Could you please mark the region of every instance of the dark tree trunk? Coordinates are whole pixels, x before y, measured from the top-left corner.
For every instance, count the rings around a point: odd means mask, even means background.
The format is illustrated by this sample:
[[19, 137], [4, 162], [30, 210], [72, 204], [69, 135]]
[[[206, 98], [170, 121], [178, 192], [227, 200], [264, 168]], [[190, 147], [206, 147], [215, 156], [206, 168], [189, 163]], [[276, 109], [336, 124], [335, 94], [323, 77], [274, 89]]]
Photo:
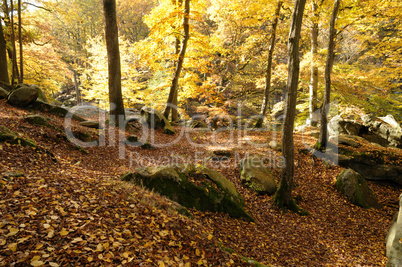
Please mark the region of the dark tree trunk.
[[280, 207], [286, 207], [294, 211], [300, 212], [299, 208], [294, 201], [291, 194], [293, 186], [294, 166], [294, 155], [293, 134], [295, 114], [297, 94], [297, 90], [299, 79], [300, 64], [299, 55], [299, 42], [303, 16], [306, 0], [296, 0], [294, 6], [288, 44], [288, 74], [285, 104], [285, 115], [282, 133], [282, 153], [285, 165], [282, 170], [279, 186], [274, 197], [274, 202]]
[[12, 73], [12, 77], [11, 82], [13, 86], [15, 82], [20, 80], [16, 54], [15, 36], [14, 23], [14, 19], [13, 10], [14, 12], [13, 0], [10, 1], [11, 17], [11, 32], [12, 52], [12, 66], [13, 64]]
[[329, 111], [330, 102], [331, 82], [331, 74], [333, 66], [334, 60], [335, 37], [336, 33], [335, 24], [340, 4], [340, 0], [335, 0], [333, 11], [331, 16], [329, 32], [328, 48], [328, 52], [326, 60], [325, 73], [325, 87], [323, 103], [321, 110], [321, 123], [320, 134], [317, 146], [318, 150], [325, 150], [327, 145], [327, 115]]
[[167, 118], [168, 118], [170, 114], [170, 110], [171, 110], [174, 103], [173, 101], [175, 97], [175, 93], [177, 98], [177, 92], [178, 82], [181, 72], [186, 51], [189, 38], [189, 24], [190, 4], [190, 0], [185, 0], [184, 5], [185, 6], [183, 22], [184, 33], [183, 40], [181, 46], [178, 60], [176, 65], [176, 69], [174, 75], [171, 85], [169, 95], [163, 115]]
[[309, 90], [309, 109], [310, 125], [315, 126], [317, 123], [317, 119], [314, 113], [317, 108], [317, 101], [318, 79], [318, 68], [317, 63], [318, 37], [318, 20], [317, 5], [314, 1], [312, 4], [312, 11], [313, 15], [311, 33], [311, 51], [312, 57], [311, 70], [311, 74]]
[[79, 87], [78, 80], [78, 76], [77, 71], [73, 70], [72, 70], [74, 77], [75, 91], [76, 93], [77, 105], [81, 104], [81, 97]]
[[20, 68], [19, 83], [23, 83], [23, 52], [22, 33], [22, 25], [21, 6], [21, 0], [18, 0], [18, 28], [20, 51]]
[[1, 18], [0, 21], [0, 82], [5, 82], [3, 83], [9, 84], [10, 83], [8, 74], [7, 55], [6, 44], [4, 36], [3, 29], [1, 22]]
[[[178, 121], [178, 113], [177, 109], [178, 101], [178, 88], [176, 88], [172, 102], [172, 122]], [[174, 50], [175, 55], [179, 55], [180, 51], [180, 44], [181, 44], [179, 36], [176, 36], [175, 41], [175, 52]], [[178, 9], [182, 7], [183, 0], [178, 0], [180, 1], [174, 1], [174, 3]], [[177, 62], [176, 63], [177, 65]]]
[[124, 106], [122, 97], [121, 82], [121, 68], [119, 48], [118, 31], [116, 13], [116, 0], [103, 0], [103, 4], [105, 21], [105, 33], [107, 49], [108, 61], [108, 72], [109, 94], [110, 116], [113, 121], [117, 127], [119, 122], [118, 118], [122, 115], [124, 119]]
[[272, 30], [270, 40], [270, 44], [268, 54], [267, 67], [266, 69], [265, 80], [264, 97], [261, 109], [260, 116], [257, 121], [255, 125], [256, 128], [261, 128], [263, 123], [264, 118], [266, 114], [267, 109], [269, 102], [269, 97], [271, 85], [272, 69], [273, 54], [275, 46], [276, 40], [276, 31], [278, 23], [282, 1], [278, 0], [277, 3], [274, 20], [272, 26]]

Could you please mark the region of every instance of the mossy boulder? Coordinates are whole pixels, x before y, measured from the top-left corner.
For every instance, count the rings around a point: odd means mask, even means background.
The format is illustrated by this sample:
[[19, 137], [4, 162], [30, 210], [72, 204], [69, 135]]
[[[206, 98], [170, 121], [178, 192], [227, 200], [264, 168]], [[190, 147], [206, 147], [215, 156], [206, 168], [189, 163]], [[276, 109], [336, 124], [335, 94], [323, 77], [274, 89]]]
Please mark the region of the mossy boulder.
[[7, 100], [9, 104], [14, 106], [21, 107], [25, 107], [29, 105], [35, 101], [38, 97], [38, 91], [28, 86], [24, 86], [12, 91], [11, 92], [8, 96]]
[[174, 166], [161, 166], [141, 168], [137, 172], [124, 174], [121, 179], [125, 181], [129, 181], [155, 191], [188, 208], [194, 208], [201, 211], [208, 211], [228, 213], [231, 217], [238, 218], [244, 218], [250, 220], [254, 220], [244, 211], [244, 201], [240, 195], [236, 190], [233, 184], [223, 176], [215, 171], [202, 167], [195, 167], [194, 165]]
[[244, 159], [239, 162], [240, 172], [240, 179], [245, 185], [249, 187], [255, 191], [259, 194], [266, 194], [273, 195], [276, 191], [276, 184], [274, 178], [272, 174], [264, 163], [263, 159], [259, 157], [255, 156], [251, 156]]
[[28, 138], [24, 138], [26, 139], [20, 137], [15, 133], [9, 129], [3, 126], [0, 126], [0, 142], [8, 142], [12, 144], [19, 144], [23, 146], [26, 146], [37, 147], [37, 146], [33, 140]]
[[8, 93], [9, 92], [4, 89], [0, 87], [0, 99], [4, 99], [7, 98], [8, 94]]
[[47, 126], [49, 125], [48, 121], [50, 120], [46, 117], [41, 115], [36, 114], [32, 115], [29, 115], [25, 116], [24, 120], [31, 124], [43, 126]]
[[370, 208], [372, 207], [377, 209], [382, 208], [375, 196], [373, 192], [367, 184], [364, 178], [358, 173], [351, 169], [346, 169], [338, 176], [335, 185], [335, 187], [347, 197], [351, 203], [360, 207], [365, 208]]

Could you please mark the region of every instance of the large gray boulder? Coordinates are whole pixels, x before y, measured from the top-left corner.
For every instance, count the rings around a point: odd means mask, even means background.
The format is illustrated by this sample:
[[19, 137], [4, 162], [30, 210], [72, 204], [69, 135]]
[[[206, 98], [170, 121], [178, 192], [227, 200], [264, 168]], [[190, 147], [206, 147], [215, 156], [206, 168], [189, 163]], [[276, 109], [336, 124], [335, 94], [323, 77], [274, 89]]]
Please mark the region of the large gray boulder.
[[7, 100], [9, 104], [14, 106], [21, 107], [25, 107], [29, 105], [35, 101], [38, 97], [38, 95], [39, 95], [37, 90], [28, 86], [24, 86], [12, 91], [11, 92], [8, 96]]
[[387, 235], [386, 242], [386, 255], [388, 258], [387, 267], [398, 267], [402, 266], [402, 193], [399, 198], [399, 211], [394, 218], [389, 231]]
[[352, 120], [348, 120], [343, 118], [339, 115], [337, 115], [330, 120], [328, 124], [328, 132], [330, 136], [346, 134], [347, 135], [355, 135], [355, 136], [359, 135], [360, 129], [363, 128], [361, 124], [357, 122]]
[[364, 208], [370, 208], [372, 207], [377, 209], [381, 207], [369, 186], [367, 184], [364, 178], [358, 173], [351, 169], [346, 169], [338, 176], [336, 180], [335, 187], [347, 197], [351, 203], [357, 206]]
[[[388, 115], [384, 117], [377, 118], [372, 115], [367, 115], [362, 117], [363, 124], [368, 130], [369, 136], [368, 134], [367, 139], [373, 142], [379, 143], [381, 145], [396, 147], [402, 148], [402, 129], [400, 124], [396, 121], [392, 115]], [[368, 139], [372, 138], [373, 140]]]
[[276, 191], [276, 184], [273, 176], [269, 170], [264, 164], [263, 160], [259, 157], [255, 156], [251, 156], [244, 159], [239, 162], [240, 172], [240, 178], [241, 182], [255, 191], [259, 194], [266, 194], [273, 195]]
[[121, 180], [128, 181], [155, 191], [188, 208], [194, 208], [201, 211], [223, 212], [228, 214], [232, 217], [253, 220], [244, 210], [244, 200], [238, 192], [233, 184], [223, 176], [215, 171], [202, 167], [196, 167], [193, 165], [185, 165], [176, 167], [170, 166], [159, 166], [142, 168], [134, 173], [127, 173], [121, 176]]

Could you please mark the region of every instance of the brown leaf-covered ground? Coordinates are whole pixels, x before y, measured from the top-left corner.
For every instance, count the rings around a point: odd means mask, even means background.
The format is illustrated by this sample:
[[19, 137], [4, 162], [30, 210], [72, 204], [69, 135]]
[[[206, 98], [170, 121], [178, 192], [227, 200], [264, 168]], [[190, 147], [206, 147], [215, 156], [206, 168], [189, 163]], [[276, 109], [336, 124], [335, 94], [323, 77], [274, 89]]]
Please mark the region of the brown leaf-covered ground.
[[[242, 256], [275, 266], [384, 266], [386, 262], [384, 240], [392, 219], [398, 208], [398, 198], [402, 188], [391, 184], [368, 182], [384, 208], [378, 210], [362, 209], [351, 204], [334, 188], [335, 177], [341, 172], [342, 168], [325, 164], [320, 160], [297, 151], [311, 144], [316, 140], [305, 135], [295, 134], [295, 179], [296, 187], [293, 192], [300, 206], [310, 212], [307, 217], [280, 210], [272, 203], [271, 197], [258, 195], [240, 183], [237, 162], [248, 155], [264, 156], [278, 179], [281, 165], [280, 153], [272, 151], [266, 144], [271, 140], [279, 140], [279, 133], [270, 131], [231, 131], [214, 132], [188, 131], [176, 126], [178, 133], [173, 136], [165, 135], [159, 130], [152, 133], [142, 131], [140, 125], [132, 125], [131, 132], [139, 128], [138, 136], [152, 143], [157, 148], [144, 150], [138, 147], [116, 145], [106, 129], [105, 145], [85, 149], [88, 155], [66, 140], [64, 133], [64, 120], [49, 114], [43, 114], [51, 119], [50, 124], [55, 127], [34, 126], [24, 121], [23, 116], [33, 112], [10, 107], [4, 100], [0, 102], [0, 124], [33, 140], [38, 144], [38, 148], [24, 147], [18, 144], [0, 143], [0, 266], [185, 266], [248, 266]], [[255, 223], [231, 218], [225, 214], [192, 211], [195, 220], [176, 214], [172, 203], [163, 197], [136, 186], [121, 182], [118, 177], [126, 171], [132, 171], [139, 167], [158, 164], [191, 163], [206, 165], [219, 171], [232, 181], [245, 199], [247, 211], [255, 218]], [[402, 158], [400, 150], [374, 147], [363, 143], [359, 150], [372, 150], [394, 154], [393, 160]], [[212, 161], [213, 151], [219, 149], [230, 149], [233, 154], [231, 159], [224, 161]], [[72, 131], [86, 132], [95, 137], [98, 131], [79, 126], [73, 121]], [[23, 177], [9, 177], [16, 172], [24, 173]], [[119, 133], [115, 133], [115, 141], [119, 139]], [[235, 253], [230, 254], [222, 246]]]

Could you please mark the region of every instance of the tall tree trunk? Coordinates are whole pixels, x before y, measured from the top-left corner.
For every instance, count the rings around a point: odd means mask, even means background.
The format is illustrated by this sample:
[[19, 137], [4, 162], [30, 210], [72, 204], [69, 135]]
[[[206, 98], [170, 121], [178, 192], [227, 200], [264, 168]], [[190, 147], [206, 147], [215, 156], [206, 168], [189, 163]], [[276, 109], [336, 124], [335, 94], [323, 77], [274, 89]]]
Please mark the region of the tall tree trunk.
[[176, 65], [176, 69], [174, 75], [171, 85], [169, 95], [163, 115], [167, 118], [168, 118], [173, 105], [173, 101], [178, 86], [178, 82], [183, 65], [183, 63], [188, 42], [189, 38], [189, 24], [190, 4], [190, 0], [185, 0], [184, 5], [185, 7], [184, 12], [183, 23], [184, 33], [183, 40], [181, 46], [178, 60]]
[[293, 185], [294, 167], [294, 155], [293, 134], [295, 114], [298, 84], [299, 80], [300, 63], [299, 54], [299, 42], [303, 16], [306, 0], [296, 0], [294, 6], [288, 44], [288, 73], [285, 103], [285, 115], [282, 133], [282, 153], [284, 160], [284, 166], [282, 170], [279, 186], [274, 197], [274, 202], [280, 207], [286, 207], [293, 211], [300, 212], [300, 210], [292, 198], [291, 194]]
[[275, 46], [276, 40], [276, 31], [278, 23], [280, 12], [280, 11], [282, 4], [282, 0], [278, 0], [277, 3], [274, 20], [272, 26], [272, 30], [270, 40], [270, 44], [268, 54], [267, 66], [266, 71], [265, 78], [264, 97], [260, 113], [260, 116], [257, 121], [255, 125], [256, 128], [261, 128], [263, 123], [264, 118], [266, 114], [267, 109], [269, 102], [269, 97], [271, 85], [272, 69], [273, 54]]
[[110, 118], [114, 120], [115, 125], [118, 126], [119, 122], [118, 118], [122, 115], [124, 119], [124, 106], [122, 97], [121, 84], [121, 68], [119, 48], [118, 31], [117, 21], [116, 14], [116, 0], [103, 0], [103, 5], [105, 21], [105, 35], [107, 48], [108, 62], [108, 72], [109, 94]]
[[4, 36], [3, 29], [1, 22], [1, 18], [0, 21], [0, 82], [5, 82], [3, 83], [9, 84], [8, 68], [7, 61], [7, 55], [6, 44]]
[[73, 69], [72, 70], [74, 77], [75, 92], [76, 92], [77, 105], [81, 104], [81, 97], [79, 88], [78, 79], [77, 71]]
[[[172, 102], [172, 107], [173, 105], [172, 112], [172, 122], [174, 122], [178, 121], [178, 113], [177, 109], [178, 101], [178, 88], [176, 88]], [[175, 41], [175, 49], [174, 53], [178, 56], [180, 52], [180, 40], [179, 36], [176, 36]], [[182, 6], [183, 0], [177, 0], [179, 1], [174, 1], [177, 8], [181, 8]]]
[[22, 33], [22, 24], [21, 5], [21, 0], [18, 0], [18, 26], [19, 42], [20, 48], [19, 46], [20, 52], [20, 68], [19, 83], [23, 83], [23, 52]]
[[11, 81], [13, 86], [16, 80], [18, 81], [20, 80], [19, 75], [17, 60], [16, 53], [15, 36], [14, 23], [14, 19], [13, 10], [14, 12], [13, 0], [10, 1], [11, 17], [11, 32], [12, 52], [12, 66], [13, 64], [12, 73], [12, 77]]
[[317, 146], [318, 150], [325, 150], [327, 145], [327, 115], [329, 111], [330, 102], [331, 82], [331, 74], [333, 66], [334, 60], [335, 37], [336, 33], [335, 24], [340, 4], [340, 0], [335, 0], [333, 11], [331, 17], [329, 30], [328, 49], [328, 53], [326, 58], [325, 75], [325, 86], [324, 97], [322, 106], [321, 111], [321, 119], [320, 134]]
[[312, 57], [311, 70], [311, 74], [309, 90], [309, 111], [310, 125], [315, 126], [317, 123], [317, 119], [314, 112], [316, 111], [317, 107], [317, 101], [318, 79], [317, 53], [318, 47], [318, 21], [317, 4], [313, 0], [312, 5], [312, 10], [313, 16], [311, 32], [311, 51]]

